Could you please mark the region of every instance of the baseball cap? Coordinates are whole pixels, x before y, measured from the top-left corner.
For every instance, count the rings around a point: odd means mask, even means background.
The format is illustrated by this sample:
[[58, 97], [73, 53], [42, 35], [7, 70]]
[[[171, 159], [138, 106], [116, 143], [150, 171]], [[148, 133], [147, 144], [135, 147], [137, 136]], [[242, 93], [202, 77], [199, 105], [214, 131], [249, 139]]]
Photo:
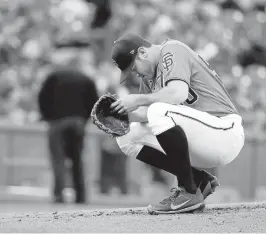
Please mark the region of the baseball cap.
[[128, 34], [125, 34], [121, 37], [117, 39], [114, 43], [111, 54], [112, 60], [115, 64], [121, 71], [120, 83], [124, 82], [130, 75], [132, 71], [135, 60], [137, 53], [138, 48], [145, 45], [149, 44], [149, 42], [139, 35], [131, 33], [126, 33]]

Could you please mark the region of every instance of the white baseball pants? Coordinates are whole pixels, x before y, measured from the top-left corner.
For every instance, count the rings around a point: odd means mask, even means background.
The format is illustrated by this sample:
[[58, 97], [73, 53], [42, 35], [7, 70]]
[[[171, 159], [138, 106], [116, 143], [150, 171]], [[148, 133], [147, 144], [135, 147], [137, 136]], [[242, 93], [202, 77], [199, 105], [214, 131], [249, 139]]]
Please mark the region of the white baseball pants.
[[[206, 168], [216, 167], [228, 164], [238, 156], [244, 144], [244, 132], [242, 124], [242, 118], [238, 115], [232, 114], [222, 117], [216, 117], [205, 112], [199, 111], [189, 107], [181, 105], [173, 105], [165, 103], [155, 103], [148, 107], [147, 115], [148, 119], [148, 123], [131, 123], [131, 129], [129, 133], [121, 137], [116, 138], [118, 144], [121, 149], [126, 155], [136, 157], [144, 145], [152, 147], [164, 153], [164, 151], [158, 142], [155, 136], [177, 125], [179, 125], [184, 131], [187, 137], [190, 155], [191, 165], [195, 167]], [[175, 142], [175, 139], [169, 139], [171, 140]]]

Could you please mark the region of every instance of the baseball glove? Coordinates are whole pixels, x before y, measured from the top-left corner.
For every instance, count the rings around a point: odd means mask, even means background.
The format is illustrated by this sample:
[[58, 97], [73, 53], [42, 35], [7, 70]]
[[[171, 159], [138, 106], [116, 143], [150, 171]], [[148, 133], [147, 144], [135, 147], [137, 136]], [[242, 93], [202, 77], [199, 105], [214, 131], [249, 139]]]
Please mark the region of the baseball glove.
[[104, 94], [106, 95], [101, 96], [98, 100], [94, 105], [91, 114], [92, 119], [94, 124], [100, 129], [111, 136], [112, 137], [117, 137], [122, 136], [126, 134], [130, 131], [130, 127], [129, 118], [127, 114], [125, 115], [121, 115], [115, 112], [116, 113], [111, 113], [111, 109], [110, 108], [111, 104], [117, 100], [113, 95], [109, 94]]

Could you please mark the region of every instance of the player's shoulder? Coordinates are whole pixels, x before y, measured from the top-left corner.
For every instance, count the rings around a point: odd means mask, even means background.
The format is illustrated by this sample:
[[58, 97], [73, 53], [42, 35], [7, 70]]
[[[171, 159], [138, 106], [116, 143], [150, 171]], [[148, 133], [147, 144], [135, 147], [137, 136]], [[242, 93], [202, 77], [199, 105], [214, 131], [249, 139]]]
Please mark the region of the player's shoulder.
[[163, 56], [167, 53], [169, 52], [172, 53], [176, 51], [179, 51], [179, 53], [184, 53], [189, 54], [193, 53], [193, 51], [189, 46], [182, 42], [178, 40], [170, 39], [166, 39], [161, 45], [161, 56]]
[[170, 48], [184, 48], [190, 50], [192, 49], [189, 46], [182, 42], [178, 40], [170, 39], [166, 39], [161, 45], [161, 49]]

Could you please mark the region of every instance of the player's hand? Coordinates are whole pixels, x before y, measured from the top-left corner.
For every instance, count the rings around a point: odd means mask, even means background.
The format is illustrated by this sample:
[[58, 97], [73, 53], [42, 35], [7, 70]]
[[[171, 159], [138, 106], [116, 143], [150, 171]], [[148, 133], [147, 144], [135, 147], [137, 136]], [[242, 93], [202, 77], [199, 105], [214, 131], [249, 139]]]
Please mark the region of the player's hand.
[[113, 110], [110, 112], [118, 112], [120, 114], [126, 114], [131, 112], [135, 110], [139, 107], [137, 97], [137, 95], [131, 94], [124, 97], [122, 98], [124, 99], [118, 99], [116, 102], [112, 103], [110, 107]]

